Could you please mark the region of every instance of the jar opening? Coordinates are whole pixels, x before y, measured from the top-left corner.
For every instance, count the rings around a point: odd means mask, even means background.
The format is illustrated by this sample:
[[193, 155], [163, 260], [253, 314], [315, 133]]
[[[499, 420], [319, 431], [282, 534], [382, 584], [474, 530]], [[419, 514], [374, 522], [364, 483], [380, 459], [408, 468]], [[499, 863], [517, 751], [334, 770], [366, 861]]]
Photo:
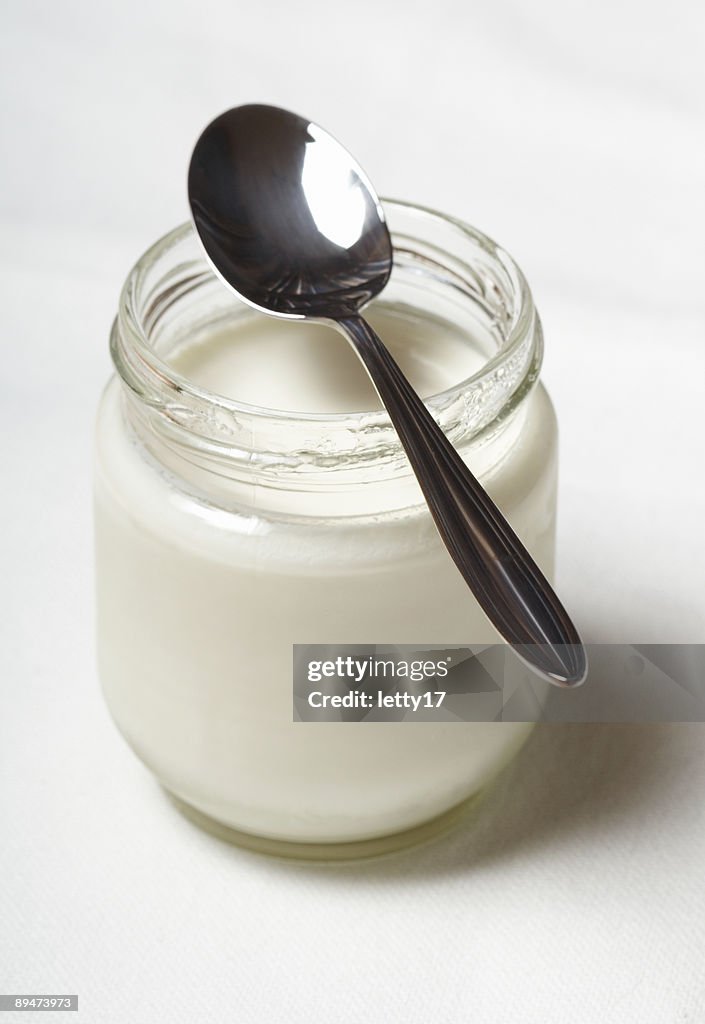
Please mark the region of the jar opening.
[[[131, 414], [166, 441], [219, 462], [252, 466], [279, 475], [362, 469], [372, 463], [386, 465], [394, 472], [409, 471], [398, 438], [384, 410], [334, 413], [283, 411], [238, 401], [204, 388], [175, 369], [168, 356], [192, 339], [250, 311], [224, 287], [207, 264], [190, 224], [175, 229], [146, 252], [127, 277], [111, 337], [111, 351], [116, 370], [127, 388]], [[383, 199], [394, 246], [394, 272], [381, 300], [450, 323], [457, 332], [476, 332], [479, 324], [487, 341], [487, 357], [477, 371], [425, 400], [454, 445], [463, 445], [509, 416], [537, 380], [542, 356], [541, 329], [528, 287], [515, 262], [486, 236], [455, 219], [412, 204]]]

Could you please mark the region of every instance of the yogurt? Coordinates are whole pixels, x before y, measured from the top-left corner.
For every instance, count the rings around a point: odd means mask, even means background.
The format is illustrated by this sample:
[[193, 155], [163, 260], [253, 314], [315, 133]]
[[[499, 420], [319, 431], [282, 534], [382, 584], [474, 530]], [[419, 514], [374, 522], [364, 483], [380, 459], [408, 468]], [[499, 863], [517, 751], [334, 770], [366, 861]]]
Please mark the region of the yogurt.
[[[410, 831], [454, 808], [482, 788], [522, 744], [530, 726], [505, 723], [301, 723], [292, 717], [292, 644], [469, 644], [499, 640], [442, 545], [402, 453], [369, 440], [385, 429], [377, 395], [346, 340], [329, 326], [281, 322], [255, 313], [195, 317], [194, 297], [186, 330], [173, 309], [151, 325], [145, 315], [142, 342], [158, 354], [159, 374], [136, 391], [140, 360], [128, 365], [130, 340], [118, 321], [118, 372], [103, 394], [97, 424], [95, 501], [98, 647], [101, 682], [110, 711], [128, 742], [169, 792], [239, 840], [252, 836], [287, 844], [325, 844], [331, 851]], [[544, 387], [531, 381], [484, 430], [460, 439], [459, 448], [549, 578], [553, 570], [557, 424]], [[473, 392], [461, 385], [486, 366], [495, 346], [492, 317], [467, 322], [454, 313], [455, 293], [442, 316], [417, 282], [398, 286], [417, 289], [416, 303], [382, 300], [368, 310], [371, 321], [423, 397], [459, 390], [452, 408]], [[161, 264], [188, 275], [172, 241]], [[161, 386], [166, 396], [160, 406], [145, 393]], [[185, 406], [187, 391], [201, 418]], [[144, 279], [130, 291], [134, 304]], [[283, 457], [290, 436], [292, 455]]]

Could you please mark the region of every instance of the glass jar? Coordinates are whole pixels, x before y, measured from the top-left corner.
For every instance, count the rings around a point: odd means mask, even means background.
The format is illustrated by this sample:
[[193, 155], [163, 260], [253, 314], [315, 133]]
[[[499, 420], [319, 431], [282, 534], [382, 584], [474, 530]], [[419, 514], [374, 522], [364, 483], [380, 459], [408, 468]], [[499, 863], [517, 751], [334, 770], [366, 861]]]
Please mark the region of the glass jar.
[[[209, 392], [173, 370], [168, 356], [184, 345], [253, 313], [223, 286], [207, 266], [191, 227], [185, 224], [154, 245], [128, 274], [110, 341], [116, 372], [102, 397], [97, 424], [95, 503], [99, 669], [105, 698], [123, 736], [170, 794], [196, 819], [248, 846], [306, 856], [343, 856], [379, 852], [417, 839], [450, 819], [517, 752], [531, 726], [519, 723], [302, 723], [292, 716], [292, 644], [463, 644], [499, 641], [441, 543], [397, 438], [384, 411], [332, 415], [288, 413], [247, 405]], [[440, 424], [502, 510], [550, 580], [553, 571], [557, 440], [554, 410], [538, 377], [542, 353], [541, 327], [525, 279], [511, 258], [486, 237], [459, 221], [410, 204], [384, 201], [396, 254], [392, 279], [377, 303], [473, 338], [485, 354], [479, 371], [427, 401]]]

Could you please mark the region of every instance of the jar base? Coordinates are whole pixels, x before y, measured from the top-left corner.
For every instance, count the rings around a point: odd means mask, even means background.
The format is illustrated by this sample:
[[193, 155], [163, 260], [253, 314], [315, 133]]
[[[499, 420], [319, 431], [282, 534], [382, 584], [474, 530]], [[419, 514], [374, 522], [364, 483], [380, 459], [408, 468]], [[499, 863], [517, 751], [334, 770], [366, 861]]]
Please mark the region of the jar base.
[[249, 851], [281, 859], [327, 863], [339, 863], [387, 856], [439, 838], [447, 833], [474, 811], [484, 795], [485, 787], [435, 818], [403, 831], [362, 840], [339, 842], [299, 842], [280, 840], [241, 831], [226, 825], [207, 815], [162, 786], [163, 791], [171, 802], [187, 820], [220, 840]]

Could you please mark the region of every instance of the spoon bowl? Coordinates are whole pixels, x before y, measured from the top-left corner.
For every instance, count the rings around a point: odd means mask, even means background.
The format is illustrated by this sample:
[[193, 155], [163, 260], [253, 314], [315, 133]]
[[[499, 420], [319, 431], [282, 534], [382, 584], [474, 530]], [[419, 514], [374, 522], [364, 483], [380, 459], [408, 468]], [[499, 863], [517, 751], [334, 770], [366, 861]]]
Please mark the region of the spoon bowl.
[[365, 174], [340, 144], [320, 127], [293, 113], [270, 106], [246, 105], [222, 114], [205, 129], [196, 145], [189, 169], [188, 189], [194, 223], [211, 265], [230, 287], [254, 307], [280, 317], [335, 319], [354, 314], [384, 288], [392, 270], [392, 245], [381, 204]]

